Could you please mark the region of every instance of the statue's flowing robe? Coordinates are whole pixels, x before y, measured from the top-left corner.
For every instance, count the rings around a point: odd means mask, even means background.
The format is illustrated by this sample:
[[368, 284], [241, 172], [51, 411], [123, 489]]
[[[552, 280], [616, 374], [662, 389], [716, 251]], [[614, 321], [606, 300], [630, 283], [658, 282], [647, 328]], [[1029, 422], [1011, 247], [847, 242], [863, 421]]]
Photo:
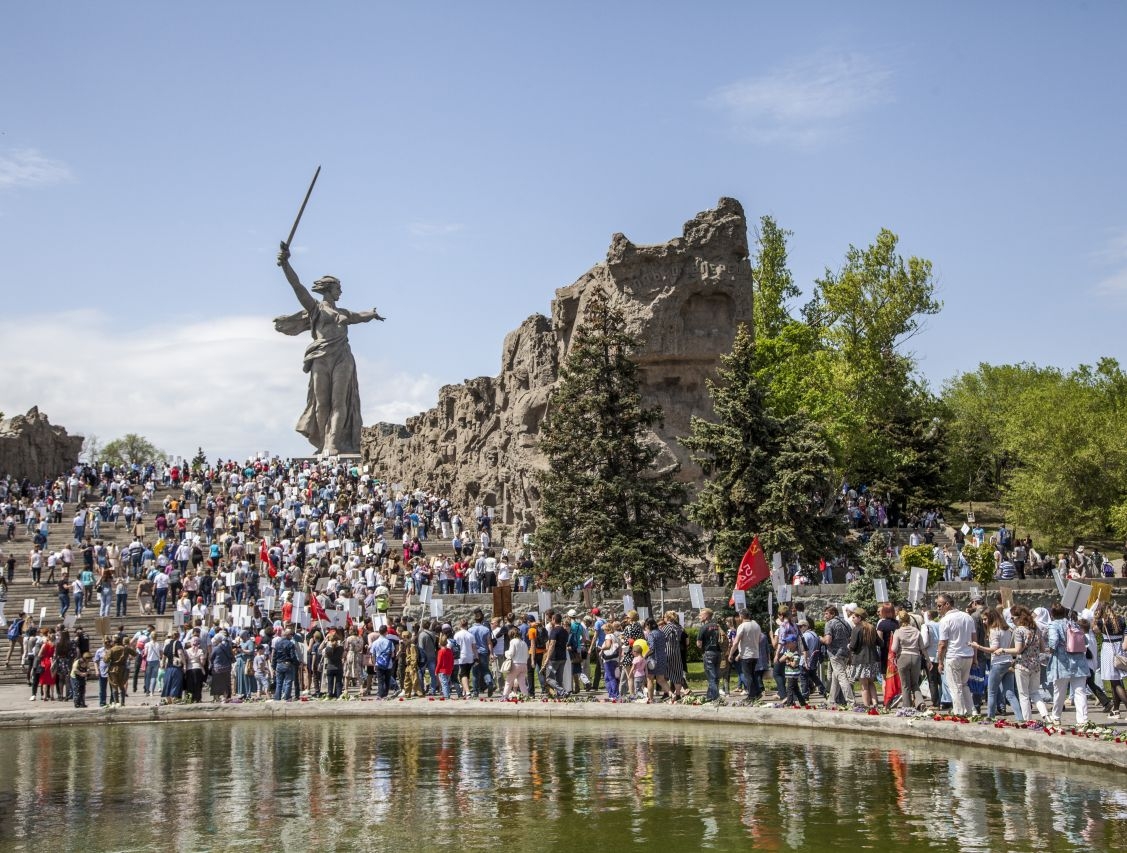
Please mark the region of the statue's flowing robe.
[[[276, 331], [293, 337], [309, 330], [313, 338], [304, 355], [303, 371], [310, 374], [306, 407], [295, 428], [316, 447], [318, 453], [356, 454], [360, 452], [361, 428], [361, 413], [356, 366], [348, 341], [347, 328], [350, 323], [363, 322], [363, 318], [353, 312], [322, 303], [311, 312], [304, 311], [276, 318], [274, 324]], [[318, 401], [317, 390], [326, 384], [331, 403], [325, 411]]]

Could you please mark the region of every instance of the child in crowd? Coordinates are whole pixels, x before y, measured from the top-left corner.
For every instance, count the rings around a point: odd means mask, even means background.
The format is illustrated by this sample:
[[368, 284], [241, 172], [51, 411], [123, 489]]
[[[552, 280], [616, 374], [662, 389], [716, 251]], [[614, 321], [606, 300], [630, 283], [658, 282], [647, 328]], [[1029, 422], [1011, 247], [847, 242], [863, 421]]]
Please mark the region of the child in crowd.
[[784, 704], [800, 707], [805, 705], [807, 701], [801, 690], [802, 658], [797, 647], [797, 639], [792, 635], [786, 641], [784, 647], [780, 648], [776, 661], [782, 663], [786, 690]]
[[453, 673], [454, 661], [453, 653], [449, 646], [449, 635], [443, 631], [439, 636], [435, 670], [438, 677], [444, 699], [450, 699], [450, 684]]
[[269, 674], [268, 661], [264, 647], [260, 645], [255, 651], [255, 656], [253, 660], [252, 668], [258, 687], [258, 694], [259, 698], [266, 698], [269, 694]]
[[632, 648], [633, 658], [630, 669], [634, 696], [644, 696], [646, 691], [647, 673], [647, 664], [644, 650], [640, 644], [635, 644]]

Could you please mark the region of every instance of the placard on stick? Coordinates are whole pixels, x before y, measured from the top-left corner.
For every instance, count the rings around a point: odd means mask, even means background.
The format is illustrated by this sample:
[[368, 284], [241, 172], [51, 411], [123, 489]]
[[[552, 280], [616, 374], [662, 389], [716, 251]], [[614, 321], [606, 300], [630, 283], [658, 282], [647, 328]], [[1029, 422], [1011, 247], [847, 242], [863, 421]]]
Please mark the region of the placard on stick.
[[640, 621], [644, 622], [649, 619], [650, 615], [650, 609], [647, 607], [638, 607], [637, 609], [639, 616]]
[[36, 601], [34, 598], [24, 599], [23, 606], [23, 612], [30, 616], [34, 615]]
[[1062, 605], [1070, 611], [1078, 611], [1084, 609], [1092, 592], [1092, 587], [1088, 585], [1079, 583], [1078, 581], [1069, 581], [1061, 601]]
[[1013, 605], [1013, 589], [1008, 587], [1000, 587], [999, 591], [1000, 599], [1004, 609], [1011, 609]]
[[551, 592], [549, 591], [541, 590], [537, 592], [537, 598], [538, 608], [541, 613], [545, 613], [551, 609]]
[[103, 637], [109, 635], [111, 630], [110, 621], [110, 617], [99, 617], [101, 616], [95, 618], [95, 637]]
[[914, 567], [910, 569], [909, 588], [909, 599], [913, 604], [923, 598], [926, 593], [928, 580], [928, 572], [926, 568], [922, 567]]
[[634, 609], [634, 604], [632, 596], [628, 594], [625, 594], [622, 599], [623, 605], [623, 614], [628, 613]]
[[444, 614], [444, 603], [442, 598], [429, 598], [428, 601], [429, 602], [430, 614], [432, 618], [441, 618]]
[[739, 610], [746, 608], [746, 594], [744, 590], [733, 590], [732, 597], [736, 609]]
[[705, 607], [703, 588], [703, 584], [689, 584], [688, 587], [691, 607], [699, 610]]
[[793, 588], [789, 585], [783, 585], [779, 590], [779, 594], [778, 599], [780, 603], [791, 603], [793, 596]]
[[884, 579], [878, 579], [873, 580], [875, 598], [878, 603], [886, 603], [890, 601], [888, 594], [887, 583]]
[[1053, 568], [1052, 573], [1059, 596], [1064, 597], [1066, 588], [1064, 580], [1059, 570]]

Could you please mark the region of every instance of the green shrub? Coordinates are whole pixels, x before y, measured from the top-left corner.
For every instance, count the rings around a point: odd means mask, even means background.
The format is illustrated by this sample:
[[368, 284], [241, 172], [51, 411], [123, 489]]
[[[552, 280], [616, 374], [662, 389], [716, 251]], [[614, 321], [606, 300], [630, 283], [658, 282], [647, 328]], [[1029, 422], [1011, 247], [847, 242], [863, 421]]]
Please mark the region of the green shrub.
[[923, 567], [927, 569], [929, 586], [944, 580], [943, 573], [943, 567], [933, 559], [934, 551], [934, 546], [926, 544], [915, 546], [903, 546], [900, 551], [900, 560], [902, 566], [907, 572], [916, 567]]

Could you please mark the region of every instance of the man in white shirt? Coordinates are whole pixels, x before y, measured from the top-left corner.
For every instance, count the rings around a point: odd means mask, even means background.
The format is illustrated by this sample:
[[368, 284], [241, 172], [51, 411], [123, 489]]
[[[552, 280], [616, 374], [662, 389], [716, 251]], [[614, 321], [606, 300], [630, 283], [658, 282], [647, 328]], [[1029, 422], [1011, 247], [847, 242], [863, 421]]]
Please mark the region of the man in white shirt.
[[730, 662], [740, 667], [747, 690], [746, 703], [755, 702], [763, 692], [759, 682], [756, 671], [762, 634], [762, 629], [751, 617], [749, 611], [745, 608], [739, 612], [740, 622], [729, 653]]
[[467, 619], [461, 619], [460, 630], [456, 632], [453, 638], [459, 647], [459, 654], [455, 661], [455, 676], [461, 685], [463, 699], [469, 698], [470, 692], [470, 677], [473, 665], [476, 660], [476, 638], [468, 631], [469, 624]]
[[167, 600], [170, 583], [169, 577], [163, 569], [158, 571], [153, 579], [154, 583], [154, 601], [156, 610], [159, 615], [164, 615], [167, 604]]
[[976, 630], [973, 618], [967, 613], [956, 608], [951, 598], [944, 593], [937, 597], [937, 608], [941, 617], [939, 625], [938, 667], [946, 682], [952, 701], [952, 713], [958, 716], [969, 716], [973, 710], [973, 701], [968, 684], [970, 670], [975, 659], [975, 651], [970, 644], [976, 639]]

